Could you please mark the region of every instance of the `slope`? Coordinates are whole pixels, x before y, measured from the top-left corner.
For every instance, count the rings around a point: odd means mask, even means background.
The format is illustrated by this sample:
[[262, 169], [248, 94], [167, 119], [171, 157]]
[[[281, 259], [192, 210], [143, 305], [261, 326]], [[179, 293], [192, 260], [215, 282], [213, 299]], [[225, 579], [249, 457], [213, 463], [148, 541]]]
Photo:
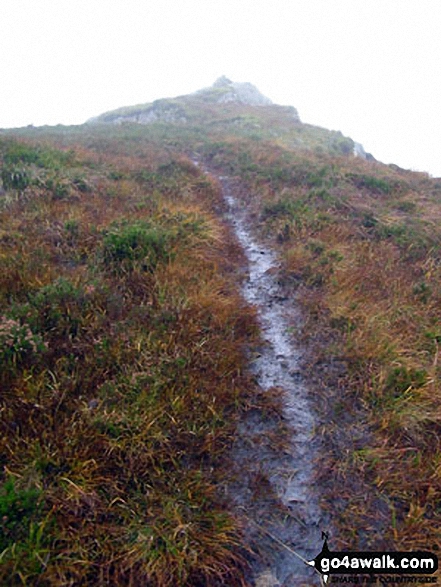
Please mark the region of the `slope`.
[[243, 584], [248, 580], [244, 523], [219, 492], [231, 467], [227, 456], [245, 414], [277, 412], [277, 394], [261, 395], [247, 366], [249, 351], [260, 344], [255, 313], [240, 295], [243, 256], [224, 220], [225, 205], [220, 185], [191, 163], [195, 156], [220, 175], [230, 175], [254, 235], [279, 252], [283, 263], [278, 277], [288, 298], [295, 298], [303, 310], [303, 321], [292, 329], [307, 351], [302, 368], [313, 391], [318, 433], [326, 442], [317, 483], [333, 528], [333, 544], [350, 548], [439, 549], [440, 494], [439, 439], [440, 414], [439, 362], [440, 182], [434, 178], [353, 156], [354, 142], [338, 133], [302, 124], [294, 108], [215, 99], [225, 88], [207, 92], [160, 102], [160, 107], [180, 114], [154, 117], [146, 125], [129, 119], [133, 112], [118, 111], [119, 123], [3, 131], [1, 135], [1, 280], [2, 488], [3, 559], [2, 580], [8, 584], [114, 584], [190, 585]]

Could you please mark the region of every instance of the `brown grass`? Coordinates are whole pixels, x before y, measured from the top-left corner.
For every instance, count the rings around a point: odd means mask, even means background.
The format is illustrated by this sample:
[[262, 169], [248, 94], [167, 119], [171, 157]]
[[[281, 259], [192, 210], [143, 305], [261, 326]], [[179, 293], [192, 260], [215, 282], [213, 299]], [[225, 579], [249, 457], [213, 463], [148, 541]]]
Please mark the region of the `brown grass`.
[[[0, 499], [3, 529], [1, 582], [20, 585], [239, 585], [245, 582], [241, 527], [215, 489], [226, 477], [222, 467], [235, 433], [233, 424], [242, 410], [252, 407], [244, 348], [257, 335], [254, 316], [237, 295], [237, 268], [242, 255], [217, 216], [225, 208], [218, 185], [200, 172], [184, 154], [196, 151], [211, 165], [235, 177], [243, 188], [240, 194], [262, 236], [279, 248], [284, 260], [283, 279], [288, 292], [295, 293], [304, 309], [303, 339], [308, 346], [311, 381], [323, 417], [318, 430], [327, 443], [320, 476], [325, 506], [332, 515], [337, 543], [348, 548], [440, 549], [440, 456], [440, 233], [436, 219], [441, 218], [440, 183], [423, 174], [339, 155], [351, 145], [341, 135], [294, 122], [287, 124], [281, 109], [262, 114], [260, 130], [252, 122], [258, 111], [243, 107], [236, 124], [232, 105], [209, 127], [199, 128], [193, 111], [189, 128], [128, 128], [35, 132], [25, 164], [27, 187], [7, 190], [0, 216], [0, 349], [4, 366], [1, 372], [0, 453], [2, 468]], [[19, 164], [10, 155], [11, 141], [1, 141], [2, 171]], [[212, 120], [213, 105], [201, 106], [201, 119]]]
[[[263, 235], [281, 249], [284, 256], [284, 278], [287, 288], [296, 291], [305, 311], [304, 340], [309, 343], [311, 376], [320, 398], [324, 420], [319, 432], [326, 437], [329, 451], [323, 458], [320, 481], [325, 489], [327, 507], [337, 525], [336, 538], [342, 546], [353, 549], [359, 546], [388, 544], [398, 549], [439, 549], [441, 545], [439, 500], [441, 496], [439, 457], [439, 443], [441, 394], [439, 356], [441, 300], [439, 290], [441, 256], [439, 227], [428, 219], [438, 217], [441, 211], [438, 183], [425, 175], [402, 171], [375, 163], [284, 150], [270, 145], [236, 141], [211, 157], [214, 163], [227, 168], [246, 184], [246, 198]], [[245, 150], [247, 158], [239, 156]]]
[[[120, 159], [109, 150], [101, 156], [82, 148], [74, 165], [82, 170], [83, 189], [68, 180], [73, 171], [65, 167], [55, 170], [56, 181], [66, 181], [68, 188], [55, 193], [47, 181], [45, 168], [36, 170], [40, 180], [13, 197], [1, 210], [1, 300], [0, 339], [3, 364], [1, 375], [0, 451], [2, 463], [0, 497], [3, 531], [0, 582], [10, 585], [203, 585], [244, 585], [245, 562], [241, 554], [241, 526], [217, 493], [236, 418], [247, 403], [251, 384], [243, 374], [245, 361], [244, 348], [255, 332], [253, 316], [238, 296], [233, 282], [234, 258], [225, 230], [212, 213], [221, 198], [218, 190], [183, 157], [166, 161], [154, 148], [149, 155], [149, 176], [133, 177], [146, 169], [136, 157]], [[167, 163], [169, 172], [161, 175], [154, 170]]]

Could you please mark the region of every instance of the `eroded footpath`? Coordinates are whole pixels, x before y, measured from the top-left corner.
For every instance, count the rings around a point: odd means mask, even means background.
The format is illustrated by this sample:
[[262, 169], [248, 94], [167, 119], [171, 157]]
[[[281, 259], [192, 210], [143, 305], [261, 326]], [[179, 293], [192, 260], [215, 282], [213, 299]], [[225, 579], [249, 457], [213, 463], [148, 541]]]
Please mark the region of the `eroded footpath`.
[[314, 434], [315, 418], [305, 374], [301, 366], [302, 351], [296, 340], [295, 333], [301, 322], [301, 316], [294, 299], [286, 295], [278, 281], [279, 263], [277, 256], [268, 246], [256, 240], [252, 234], [246, 211], [236, 196], [234, 181], [224, 176], [218, 176], [227, 205], [226, 219], [230, 223], [247, 259], [247, 273], [243, 288], [243, 294], [247, 301], [255, 307], [264, 343], [256, 354], [251, 357], [251, 369], [259, 387], [263, 393], [281, 395], [281, 410], [279, 415], [259, 410], [251, 410], [242, 422], [234, 452], [238, 480], [229, 487], [230, 497], [246, 520], [248, 537], [253, 549], [251, 564], [254, 584], [260, 587], [294, 587], [302, 585], [320, 585], [320, 577], [305, 561], [313, 559], [322, 549], [322, 532], [328, 529], [328, 522], [319, 505], [320, 496], [315, 483], [315, 464], [321, 448], [319, 439]]

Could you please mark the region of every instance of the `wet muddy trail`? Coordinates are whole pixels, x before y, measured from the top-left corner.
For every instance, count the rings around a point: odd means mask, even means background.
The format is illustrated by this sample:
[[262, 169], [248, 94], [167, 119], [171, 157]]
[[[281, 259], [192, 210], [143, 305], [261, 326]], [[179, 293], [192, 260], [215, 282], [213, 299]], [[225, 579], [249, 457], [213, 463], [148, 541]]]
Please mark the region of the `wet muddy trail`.
[[295, 332], [301, 320], [301, 315], [292, 296], [288, 296], [278, 281], [279, 262], [277, 256], [268, 246], [258, 242], [252, 234], [244, 207], [235, 196], [234, 183], [228, 177], [218, 176], [227, 205], [226, 221], [231, 225], [248, 261], [242, 294], [256, 309], [264, 343], [256, 356], [251, 357], [251, 369], [261, 390], [269, 394], [273, 389], [281, 393], [282, 403], [280, 416], [252, 409], [242, 421], [233, 457], [237, 467], [238, 481], [228, 488], [229, 496], [247, 521], [247, 537], [253, 547], [251, 581], [258, 587], [297, 587], [301, 585], [320, 585], [320, 576], [304, 561], [313, 559], [322, 549], [322, 531], [327, 529], [327, 521], [319, 506], [319, 495], [314, 483], [315, 469], [314, 463], [321, 449], [319, 440], [314, 437], [315, 420], [305, 374], [301, 367], [301, 350], [295, 341]]
[[[244, 297], [256, 310], [263, 342], [259, 352], [250, 357], [250, 369], [263, 396], [271, 397], [266, 410], [262, 407], [248, 410], [240, 423], [232, 457], [233, 469], [224, 489], [228, 500], [234, 505], [245, 526], [246, 541], [253, 549], [246, 554], [250, 564], [249, 582], [257, 587], [310, 587], [324, 584], [318, 572], [306, 562], [316, 558], [323, 546], [323, 533], [330, 529], [329, 517], [320, 509], [320, 494], [315, 482], [316, 473], [315, 464], [324, 447], [315, 433], [316, 419], [307, 383], [308, 378], [302, 363], [302, 350], [294, 335], [301, 325], [301, 314], [292, 293], [288, 294], [279, 281], [280, 263], [276, 253], [266, 244], [256, 239], [246, 207], [237, 195], [237, 186], [234, 180], [205, 168], [196, 158], [192, 162], [219, 182], [226, 205], [225, 220], [232, 229], [247, 261], [242, 291]], [[273, 409], [280, 399], [280, 409]]]

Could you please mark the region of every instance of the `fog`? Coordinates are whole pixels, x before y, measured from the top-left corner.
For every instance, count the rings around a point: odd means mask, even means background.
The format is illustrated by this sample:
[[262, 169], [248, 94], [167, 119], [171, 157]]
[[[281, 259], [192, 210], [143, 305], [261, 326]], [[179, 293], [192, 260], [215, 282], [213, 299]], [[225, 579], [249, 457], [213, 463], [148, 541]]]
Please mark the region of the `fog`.
[[441, 93], [441, 3], [436, 0], [253, 0], [218, 1], [180, 0], [2, 0], [0, 26], [0, 127], [6, 128], [30, 125], [79, 124], [91, 117], [113, 108], [189, 93], [210, 85], [222, 74], [236, 81], [250, 81], [275, 102], [296, 106], [302, 121], [341, 131], [360, 143], [379, 160], [441, 176], [441, 120], [439, 112]]

